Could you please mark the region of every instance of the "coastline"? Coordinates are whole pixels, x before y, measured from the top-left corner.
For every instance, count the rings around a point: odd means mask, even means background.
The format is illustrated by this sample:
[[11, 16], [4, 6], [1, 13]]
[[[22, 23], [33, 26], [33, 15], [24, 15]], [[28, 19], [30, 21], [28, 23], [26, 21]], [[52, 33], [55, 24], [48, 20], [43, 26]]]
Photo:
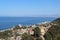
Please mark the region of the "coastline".
[[[24, 26], [28, 27], [37, 25], [41, 25], [46, 23], [50, 23], [50, 21], [45, 22], [47, 21], [39, 23], [38, 23], [31, 25], [24, 25], [18, 24], [17, 26], [23, 27]], [[0, 32], [4, 32], [4, 31], [13, 29], [13, 28], [17, 25], [13, 26], [10, 28], [5, 29], [1, 30], [0, 31]]]
[[[25, 25], [23, 26], [23, 25], [19, 24], [15, 26], [13, 26], [12, 28], [9, 29], [3, 30], [0, 31], [0, 39], [4, 39], [4, 40], [7, 39], [7, 40], [12, 40], [13, 39], [16, 40], [16, 39], [21, 39], [21, 40], [23, 39], [23, 40], [25, 39], [25, 37], [28, 37], [29, 40], [29, 37], [33, 37], [33, 39], [38, 39], [41, 38], [43, 40], [47, 39], [45, 37], [48, 31], [50, 30], [50, 32], [55, 32], [55, 31], [53, 31], [53, 29], [52, 28], [55, 28], [57, 26], [58, 28], [60, 27], [59, 23], [60, 24], [60, 18], [58, 18], [57, 19], [50, 22], [50, 21], [47, 22], [46, 21], [41, 23], [38, 23], [33, 25]], [[52, 29], [52, 31], [51, 30]], [[56, 30], [54, 29], [54, 30]], [[28, 35], [26, 36], [26, 35]], [[58, 25], [58, 26], [57, 25]], [[60, 30], [60, 29], [59, 29]], [[47, 36], [48, 36], [48, 35]]]
[[32, 25], [43, 22], [48, 21], [52, 21], [56, 18], [50, 17], [52, 18], [48, 17], [0, 17], [0, 30], [8, 29], [11, 28], [11, 27], [19, 24], [24, 25]]
[[[34, 28], [37, 28], [42, 31], [38, 31], [41, 32], [41, 36], [39, 36], [43, 39], [41, 40], [45, 40], [44, 36], [45, 34], [51, 26], [50, 22], [41, 22], [43, 23], [39, 23], [32, 25], [26, 25], [24, 26], [20, 24], [16, 25], [18, 26], [13, 26], [12, 28], [4, 30], [1, 30], [0, 33], [4, 33], [5, 32], [6, 34], [6, 31], [9, 36], [10, 32], [12, 32], [11, 36], [12, 35], [14, 35], [10, 37], [13, 37], [15, 40], [15, 34], [16, 36], [15, 32], [18, 34], [19, 34], [19, 36], [17, 35], [16, 38], [16, 40], [18, 36], [19, 37], [18, 39], [21, 37], [22, 40], [23, 38], [22, 37], [25, 32], [26, 33], [29, 35], [34, 35], [35, 31], [33, 29], [37, 30]], [[10, 38], [11, 40], [13, 39], [11, 38]], [[44, 27], [44, 25], [45, 25], [45, 26]], [[21, 36], [21, 35], [22, 35], [22, 36]]]

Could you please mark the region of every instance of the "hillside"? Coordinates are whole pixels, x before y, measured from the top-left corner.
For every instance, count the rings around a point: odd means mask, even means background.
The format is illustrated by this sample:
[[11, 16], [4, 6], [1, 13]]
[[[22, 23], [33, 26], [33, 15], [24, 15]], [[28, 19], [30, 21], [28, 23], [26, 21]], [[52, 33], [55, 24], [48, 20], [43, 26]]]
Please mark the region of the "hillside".
[[52, 23], [60, 24], [60, 18], [55, 19], [57, 20], [52, 21]]
[[57, 25], [52, 25], [52, 27], [47, 31], [49, 32], [46, 32], [45, 36], [44, 36], [46, 40], [60, 40], [60, 18], [58, 18], [51, 23], [55, 24]]

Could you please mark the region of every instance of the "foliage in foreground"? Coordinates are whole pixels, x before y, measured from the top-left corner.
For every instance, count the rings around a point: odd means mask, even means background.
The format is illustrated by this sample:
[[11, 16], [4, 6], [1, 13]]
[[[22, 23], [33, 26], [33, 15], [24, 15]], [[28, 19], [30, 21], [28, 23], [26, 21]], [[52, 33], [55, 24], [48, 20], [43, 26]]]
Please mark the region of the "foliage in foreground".
[[8, 31], [0, 32], [0, 38], [7, 38], [12, 36], [12, 31], [10, 30], [6, 30]]
[[52, 22], [58, 24], [56, 25], [52, 25], [52, 26], [45, 35], [46, 36], [44, 36], [46, 40], [60, 40], [60, 18], [57, 19], [53, 21], [55, 22]]

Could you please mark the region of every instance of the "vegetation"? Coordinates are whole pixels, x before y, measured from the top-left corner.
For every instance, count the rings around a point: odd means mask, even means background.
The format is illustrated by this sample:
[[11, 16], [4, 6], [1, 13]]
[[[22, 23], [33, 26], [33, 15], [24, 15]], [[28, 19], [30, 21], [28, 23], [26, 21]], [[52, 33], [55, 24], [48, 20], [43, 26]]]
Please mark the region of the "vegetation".
[[20, 27], [17, 25], [16, 25], [13, 30], [21, 29], [21, 27]]
[[57, 19], [52, 22], [58, 24], [56, 25], [52, 25], [52, 26], [45, 35], [45, 39], [48, 40], [60, 40], [60, 18]]
[[60, 24], [60, 18], [58, 18], [55, 20], [51, 22], [55, 24], [56, 22], [56, 24]]
[[37, 28], [33, 29], [34, 31], [34, 36], [36, 37], [40, 37], [41, 33], [39, 27], [35, 27]]
[[39, 37], [35, 40], [43, 40], [41, 39], [43, 38]]
[[25, 33], [25, 35], [24, 33], [22, 38], [24, 39], [22, 40], [34, 40], [34, 38], [32, 36]]
[[40, 31], [39, 27], [37, 27], [33, 29], [34, 31], [34, 35], [32, 36], [28, 34], [24, 33], [26, 34], [23, 34], [23, 40], [42, 40], [41, 36], [40, 38], [41, 33], [40, 35]]
[[12, 31], [10, 30], [6, 30], [8, 31], [0, 32], [0, 38], [7, 38], [12, 36]]

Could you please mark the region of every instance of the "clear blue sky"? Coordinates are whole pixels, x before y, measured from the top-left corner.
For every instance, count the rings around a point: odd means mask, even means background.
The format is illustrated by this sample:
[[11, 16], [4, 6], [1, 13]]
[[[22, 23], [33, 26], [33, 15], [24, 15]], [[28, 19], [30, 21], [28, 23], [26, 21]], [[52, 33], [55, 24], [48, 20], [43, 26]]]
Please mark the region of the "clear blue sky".
[[0, 16], [8, 16], [15, 17], [13, 16], [20, 17], [54, 17], [52, 16], [56, 17], [60, 17], [60, 0], [0, 0]]

